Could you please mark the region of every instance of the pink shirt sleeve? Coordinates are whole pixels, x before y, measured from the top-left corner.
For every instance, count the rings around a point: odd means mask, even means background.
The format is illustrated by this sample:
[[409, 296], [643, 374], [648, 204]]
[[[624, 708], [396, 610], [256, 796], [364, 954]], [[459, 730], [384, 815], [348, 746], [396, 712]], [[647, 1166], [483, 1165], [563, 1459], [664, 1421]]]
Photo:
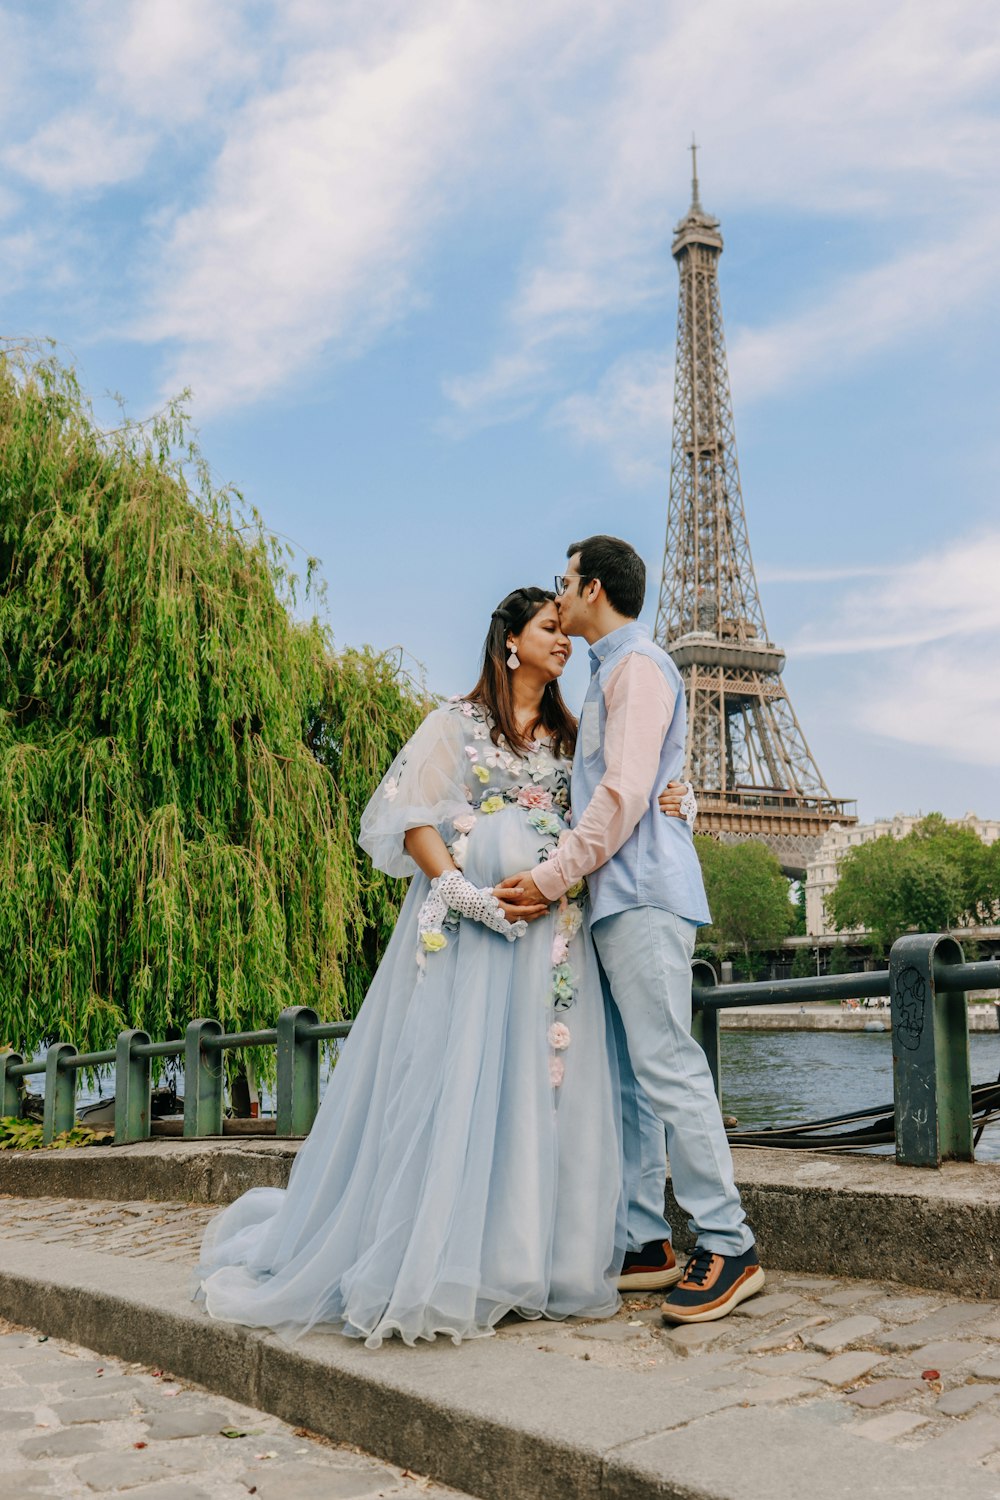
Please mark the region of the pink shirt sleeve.
[[627, 841], [650, 804], [658, 772], [662, 747], [674, 710], [674, 694], [656, 662], [641, 653], [632, 653], [614, 670], [605, 686], [606, 721], [604, 746], [606, 770], [586, 810], [560, 843], [557, 854], [530, 872], [543, 896], [550, 901], [558, 899], [576, 882], [608, 861]]

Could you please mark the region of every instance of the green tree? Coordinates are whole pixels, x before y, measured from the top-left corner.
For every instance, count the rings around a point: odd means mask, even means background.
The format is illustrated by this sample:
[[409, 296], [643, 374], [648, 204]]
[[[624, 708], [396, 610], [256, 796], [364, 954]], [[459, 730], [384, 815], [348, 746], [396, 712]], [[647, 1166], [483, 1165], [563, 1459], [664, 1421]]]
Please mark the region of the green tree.
[[[379, 654], [366, 650], [347, 649], [332, 657], [325, 701], [309, 736], [310, 749], [330, 772], [344, 799], [348, 826], [356, 835], [362, 813], [393, 758], [433, 705], [425, 690], [402, 670], [401, 653]], [[393, 930], [407, 884], [374, 868], [366, 856], [361, 856], [352, 868], [356, 900], [349, 915], [346, 939], [347, 958], [343, 968], [347, 1014], [356, 1015]]]
[[392, 885], [359, 865], [353, 837], [357, 814], [391, 756], [420, 720], [426, 706], [390, 661], [364, 652], [336, 653], [324, 627], [295, 619], [296, 585], [287, 554], [232, 492], [213, 489], [176, 409], [146, 429], [127, 424], [112, 436], [100, 433], [72, 374], [53, 360], [10, 353], [0, 359], [0, 948], [0, 1037], [28, 1051], [59, 1035], [88, 1051], [107, 1048], [120, 1028], [136, 1025], [157, 1036], [197, 1015], [215, 1016], [231, 1030], [266, 1027], [287, 1003], [312, 1004], [327, 1018], [356, 1009], [398, 899]]
[[899, 841], [888, 835], [851, 849], [840, 864], [838, 883], [827, 900], [830, 914], [838, 930], [867, 930], [877, 950], [883, 951], [907, 930], [936, 931], [956, 925], [968, 911], [968, 881], [959, 860], [950, 849], [950, 841], [937, 841], [934, 836], [924, 836], [918, 831]]
[[990, 922], [996, 920], [996, 905], [1000, 892], [995, 863], [996, 846], [991, 850], [970, 827], [948, 823], [941, 814], [935, 813], [923, 818], [904, 842], [910, 842], [922, 848], [938, 862], [946, 863], [956, 871], [961, 881], [961, 915], [971, 921]]
[[981, 911], [982, 920], [986, 923], [1000, 923], [1000, 840], [986, 847], [983, 858], [984, 866], [985, 897]]
[[843, 975], [851, 972], [850, 960], [846, 947], [841, 943], [836, 943], [830, 953], [828, 971], [830, 975]]
[[742, 954], [746, 969], [753, 969], [753, 951], [775, 946], [789, 933], [794, 920], [794, 911], [789, 900], [788, 883], [776, 858], [764, 844], [753, 839], [726, 845], [707, 836], [696, 836], [695, 843], [700, 859], [713, 922], [703, 935], [714, 943], [721, 958], [736, 953]]
[[812, 949], [805, 947], [798, 947], [795, 951], [791, 967], [791, 978], [798, 978], [813, 977], [816, 972], [815, 956]]
[[788, 888], [789, 900], [792, 906], [793, 916], [791, 931], [793, 935], [801, 936], [806, 934], [806, 895], [805, 882], [804, 878], [788, 881]]

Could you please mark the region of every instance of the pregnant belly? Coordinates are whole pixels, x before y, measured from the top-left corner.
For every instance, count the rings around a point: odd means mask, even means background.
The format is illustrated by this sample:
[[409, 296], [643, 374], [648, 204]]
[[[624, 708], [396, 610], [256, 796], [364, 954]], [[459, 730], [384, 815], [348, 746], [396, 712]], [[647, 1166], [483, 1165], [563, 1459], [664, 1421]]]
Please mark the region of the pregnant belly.
[[468, 839], [464, 863], [464, 875], [475, 885], [492, 887], [508, 876], [530, 869], [539, 863], [542, 850], [553, 841], [529, 825], [527, 810], [510, 805], [491, 815], [480, 814]]

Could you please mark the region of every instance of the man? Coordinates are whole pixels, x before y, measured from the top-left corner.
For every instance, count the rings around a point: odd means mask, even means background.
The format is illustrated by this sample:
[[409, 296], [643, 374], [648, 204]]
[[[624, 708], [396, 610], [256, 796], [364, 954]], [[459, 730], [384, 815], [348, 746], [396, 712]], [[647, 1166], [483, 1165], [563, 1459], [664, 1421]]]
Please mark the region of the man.
[[[719, 1319], [764, 1285], [764, 1276], [735, 1185], [731, 1157], [707, 1059], [691, 1035], [691, 962], [697, 926], [710, 921], [699, 864], [687, 822], [660, 814], [655, 791], [682, 772], [687, 712], [681, 680], [674, 663], [637, 621], [645, 594], [645, 565], [630, 545], [614, 537], [594, 536], [569, 547], [566, 574], [556, 579], [561, 625], [568, 635], [583, 637], [590, 645], [591, 679], [580, 720], [573, 775], [574, 824], [552, 859], [503, 883], [515, 905], [557, 901], [581, 876], [589, 879], [592, 935], [608, 987], [622, 1079], [626, 1192], [629, 1198], [629, 1252], [620, 1285], [635, 1288], [675, 1284], [662, 1307], [664, 1319], [675, 1324]], [[697, 1247], [682, 1271], [677, 1267], [663, 1210], [664, 1129], [675, 1197], [689, 1216]]]

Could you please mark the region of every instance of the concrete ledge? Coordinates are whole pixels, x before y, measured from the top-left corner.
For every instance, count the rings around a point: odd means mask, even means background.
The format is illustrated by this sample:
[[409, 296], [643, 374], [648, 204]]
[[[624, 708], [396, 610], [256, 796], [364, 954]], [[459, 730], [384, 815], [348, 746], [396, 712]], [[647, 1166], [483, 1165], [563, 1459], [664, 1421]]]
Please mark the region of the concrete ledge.
[[84, 1147], [61, 1150], [0, 1151], [0, 1193], [25, 1197], [58, 1197], [120, 1201], [192, 1202], [225, 1204], [255, 1186], [286, 1186], [291, 1164], [301, 1142], [288, 1139], [240, 1138], [188, 1141], [162, 1137], [123, 1147]]
[[210, 1320], [187, 1298], [187, 1272], [177, 1266], [142, 1264], [51, 1245], [6, 1241], [0, 1279], [0, 1314], [110, 1355], [162, 1365], [174, 1374], [450, 1484], [488, 1500], [729, 1500], [836, 1500], [850, 1492], [871, 1500], [911, 1500], [915, 1494], [953, 1493], [957, 1482], [965, 1500], [995, 1500], [997, 1476], [925, 1453], [872, 1445], [828, 1418], [822, 1408], [744, 1409], [738, 1392], [708, 1398], [700, 1382], [663, 1384], [655, 1375], [553, 1357], [525, 1339], [488, 1339], [457, 1347], [439, 1342], [412, 1350], [393, 1342], [374, 1352], [334, 1334], [313, 1334], [296, 1345]]
[[[734, 1152], [735, 1173], [748, 1217], [756, 1233], [763, 1263], [778, 1268], [879, 1280], [889, 1279], [967, 1297], [992, 1298], [1000, 1297], [1000, 1164], [948, 1163], [939, 1170], [901, 1167], [890, 1157], [743, 1148]], [[686, 1221], [668, 1186], [667, 1213], [680, 1246], [691, 1243]]]

